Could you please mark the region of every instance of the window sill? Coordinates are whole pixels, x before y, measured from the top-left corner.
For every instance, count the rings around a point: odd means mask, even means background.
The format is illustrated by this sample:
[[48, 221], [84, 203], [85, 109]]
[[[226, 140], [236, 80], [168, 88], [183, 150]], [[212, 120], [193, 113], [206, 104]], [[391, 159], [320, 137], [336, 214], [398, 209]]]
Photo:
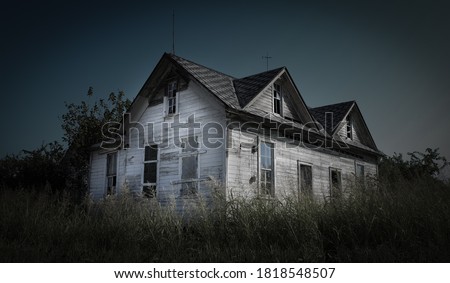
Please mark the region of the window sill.
[[175, 116], [179, 115], [179, 113], [176, 113], [172, 114], [168, 114], [163, 117], [164, 119], [164, 121], [171, 120], [173, 120]]
[[258, 193], [258, 196], [257, 197], [261, 199], [271, 200], [276, 199], [274, 195], [270, 194], [264, 194]]
[[176, 180], [169, 182], [173, 185], [186, 183], [199, 182], [205, 181], [209, 181], [212, 179], [209, 177], [206, 177], [202, 178], [190, 179]]

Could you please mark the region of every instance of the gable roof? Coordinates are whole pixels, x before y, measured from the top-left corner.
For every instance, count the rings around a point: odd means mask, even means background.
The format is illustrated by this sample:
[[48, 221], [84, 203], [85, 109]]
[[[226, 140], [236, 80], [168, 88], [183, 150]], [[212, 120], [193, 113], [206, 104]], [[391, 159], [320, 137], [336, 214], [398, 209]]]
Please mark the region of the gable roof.
[[[347, 140], [346, 143], [368, 150], [369, 148], [373, 151], [378, 152], [377, 147], [361, 113], [357, 104], [356, 101], [349, 101], [345, 102], [318, 107], [314, 108], [310, 108], [310, 111], [313, 115], [316, 120], [325, 128], [326, 132], [330, 135], [334, 135], [337, 130], [346, 117], [352, 112], [357, 112], [362, 122], [363, 126], [362, 130], [365, 131], [366, 143], [368, 144], [364, 145], [362, 141], [361, 143], [356, 143], [351, 140]], [[326, 113], [333, 113], [332, 121], [326, 121]]]
[[234, 79], [234, 87], [236, 91], [236, 94], [239, 100], [240, 107], [244, 108], [251, 100], [255, 97], [285, 68], [279, 68], [257, 74], [239, 79]]
[[230, 107], [239, 109], [240, 107], [236, 94], [234, 90], [233, 83], [234, 78], [230, 76], [214, 70], [193, 62], [172, 54], [165, 53], [164, 56], [168, 56], [171, 60], [181, 67], [191, 75], [198, 82], [217, 97], [223, 102]]
[[164, 53], [164, 54], [138, 94], [135, 98], [130, 109], [135, 104], [139, 104], [148, 94], [152, 89], [156, 89], [159, 79], [168, 73], [167, 68], [171, 69], [174, 67], [201, 85], [227, 106], [238, 111], [262, 117], [270, 113], [254, 109], [246, 108], [275, 78], [283, 73], [285, 73], [301, 99], [301, 105], [305, 110], [306, 120], [315, 120], [325, 128], [325, 113], [329, 112], [333, 112], [333, 125], [327, 123], [326, 133], [332, 135], [336, 130], [341, 122], [352, 109], [354, 105], [362, 118], [373, 149], [377, 150], [375, 144], [365, 123], [355, 101], [351, 101], [329, 105], [313, 108], [307, 107], [301, 95], [286, 68], [282, 67], [242, 78], [239, 79], [188, 60], [170, 53]]
[[[346, 116], [349, 112], [355, 103], [355, 101], [348, 101], [345, 102], [318, 107], [314, 108], [309, 108], [310, 112], [314, 117], [325, 129], [328, 134], [333, 135], [335, 131], [341, 122]], [[333, 121], [326, 121], [326, 113], [333, 113]]]
[[177, 64], [185, 70], [191, 75], [208, 90], [216, 96], [223, 102], [229, 106], [236, 109], [242, 109], [268, 85], [285, 67], [282, 67], [242, 78], [239, 79], [196, 63], [173, 54], [166, 53], [165, 55], [172, 59]]

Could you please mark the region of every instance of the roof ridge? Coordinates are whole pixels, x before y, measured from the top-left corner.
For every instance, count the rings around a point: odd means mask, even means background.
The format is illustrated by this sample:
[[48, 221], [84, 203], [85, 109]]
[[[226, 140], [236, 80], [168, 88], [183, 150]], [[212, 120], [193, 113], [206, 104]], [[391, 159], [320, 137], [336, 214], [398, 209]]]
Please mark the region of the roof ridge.
[[352, 103], [356, 103], [356, 100], [351, 100], [347, 101], [341, 102], [330, 104], [324, 105], [316, 107], [309, 107], [309, 109], [316, 110], [320, 108], [329, 107], [343, 104]]
[[256, 74], [238, 79], [233, 80], [233, 84], [241, 107], [246, 107], [268, 84], [278, 75], [286, 68], [284, 67], [278, 68]]
[[[209, 70], [210, 71], [214, 72], [227, 77], [233, 80], [236, 79], [236, 78], [232, 76], [216, 70], [198, 63], [185, 58], [171, 53], [166, 53], [168, 56], [173, 57], [175, 57], [196, 65]], [[172, 58], [174, 59], [176, 58]]]
[[287, 67], [284, 66], [280, 67], [266, 71], [261, 72], [254, 74], [239, 78], [235, 78], [235, 80], [241, 80], [252, 77], [261, 75], [263, 74], [272, 72], [281, 70], [286, 68]]
[[[333, 134], [334, 132], [347, 114], [350, 109], [356, 104], [355, 100], [348, 101], [327, 105], [322, 106], [308, 109], [310, 112], [317, 121], [322, 125], [329, 134]], [[331, 125], [326, 123], [326, 113], [330, 113], [329, 112], [333, 113], [333, 121]]]
[[202, 65], [173, 54], [165, 53], [166, 58], [174, 63], [178, 66], [183, 69], [187, 72], [197, 81], [209, 91], [227, 105], [233, 108], [240, 109], [239, 100], [234, 89], [233, 82], [234, 78], [221, 72], [212, 69]]

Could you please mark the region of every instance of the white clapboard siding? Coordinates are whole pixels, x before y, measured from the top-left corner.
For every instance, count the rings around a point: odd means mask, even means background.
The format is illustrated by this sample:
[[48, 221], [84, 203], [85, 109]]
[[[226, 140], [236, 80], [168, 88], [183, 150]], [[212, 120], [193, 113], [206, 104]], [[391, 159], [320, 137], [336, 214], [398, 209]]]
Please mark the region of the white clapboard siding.
[[252, 146], [257, 146], [256, 135], [251, 135], [247, 133], [243, 134], [238, 130], [228, 130], [228, 136], [229, 143], [227, 151], [227, 185], [228, 195], [238, 196], [251, 197], [257, 194], [257, 183], [258, 173], [257, 169], [258, 163], [258, 155], [253, 149], [252, 153]]
[[[130, 131], [131, 142], [129, 149], [123, 151], [123, 160], [118, 164], [122, 167], [118, 170], [123, 174], [120, 179], [126, 183], [130, 190], [139, 193], [142, 189], [145, 148], [138, 148], [139, 140], [144, 140], [144, 145], [148, 142], [153, 142], [148, 140], [148, 130], [151, 128], [153, 133], [152, 138], [154, 143], [159, 144], [159, 159], [157, 165], [158, 169], [157, 184], [157, 192], [158, 198], [162, 200], [171, 198], [175, 199], [179, 197], [180, 193], [180, 185], [175, 183], [180, 180], [181, 176], [180, 170], [181, 166], [180, 155], [181, 149], [174, 144], [174, 133], [171, 128], [167, 136], [162, 135], [162, 124], [167, 123], [169, 127], [174, 117], [163, 117], [163, 102], [155, 105], [151, 104], [143, 113], [139, 121], [145, 127], [145, 135], [139, 138], [137, 131]], [[202, 127], [209, 122], [215, 122], [220, 124], [223, 129], [225, 128], [225, 111], [218, 101], [203, 89], [191, 81], [188, 88], [178, 93], [178, 108], [179, 118], [181, 123], [186, 123], [190, 115], [195, 115], [195, 122], [200, 124], [201, 129], [196, 129], [195, 132], [199, 139], [200, 144], [202, 144]], [[210, 177], [220, 182], [224, 182], [224, 148], [212, 149], [205, 148], [201, 145], [199, 157], [199, 178], [203, 178]], [[188, 136], [188, 132], [184, 129], [180, 131], [180, 137]], [[203, 185], [201, 192], [208, 194], [211, 192]], [[148, 126], [148, 122], [153, 123], [153, 129]], [[165, 142], [166, 146], [162, 146], [160, 142]]]
[[[287, 118], [305, 122], [309, 121], [309, 118], [307, 118], [301, 99], [296, 89], [289, 79], [287, 74], [283, 73], [279, 79], [275, 83], [280, 84], [282, 91], [282, 115]], [[249, 106], [249, 110], [254, 109], [268, 113], [273, 113], [273, 84], [270, 84], [264, 91], [258, 95], [253, 103]]]
[[301, 105], [302, 103], [300, 98], [295, 88], [292, 84], [288, 79], [286, 72], [281, 78], [279, 82], [282, 88], [283, 104], [283, 116], [299, 121], [303, 120], [299, 113], [302, 109]]
[[91, 153], [91, 159], [89, 180], [90, 194], [93, 199], [101, 199], [104, 195], [106, 184], [106, 154], [101, 154], [97, 151]]
[[268, 113], [273, 113], [273, 85], [271, 85], [268, 87], [261, 93], [256, 97], [254, 102], [248, 107], [251, 108], [255, 109]]
[[[371, 147], [371, 146], [370, 142], [366, 139], [368, 139], [368, 137], [365, 138], [363, 132], [365, 127], [363, 122], [359, 115], [357, 115], [354, 113], [350, 113], [350, 117], [352, 121], [352, 140], [357, 143], [363, 144], [363, 145]], [[337, 134], [345, 141], [347, 138], [347, 122], [345, 119], [341, 124], [339, 130], [338, 128]]]
[[[323, 149], [310, 149], [303, 146], [287, 145], [283, 142], [271, 139], [275, 146], [274, 158], [275, 176], [275, 195], [281, 198], [292, 194], [298, 192], [298, 180], [297, 161], [311, 165], [313, 174], [313, 193], [318, 198], [329, 196], [330, 184], [330, 168], [336, 168], [341, 170], [342, 182], [343, 189], [350, 187], [355, 179], [355, 159], [351, 157], [339, 155]], [[228, 192], [237, 195], [251, 196], [257, 192], [257, 182], [250, 184], [251, 177], [257, 180], [258, 176], [258, 155], [256, 152], [252, 153], [251, 149], [245, 149], [238, 147], [241, 143], [246, 142], [239, 130], [235, 129], [229, 131], [230, 139], [233, 144], [232, 148], [228, 149]], [[376, 163], [363, 162], [366, 174], [375, 175], [377, 170]]]

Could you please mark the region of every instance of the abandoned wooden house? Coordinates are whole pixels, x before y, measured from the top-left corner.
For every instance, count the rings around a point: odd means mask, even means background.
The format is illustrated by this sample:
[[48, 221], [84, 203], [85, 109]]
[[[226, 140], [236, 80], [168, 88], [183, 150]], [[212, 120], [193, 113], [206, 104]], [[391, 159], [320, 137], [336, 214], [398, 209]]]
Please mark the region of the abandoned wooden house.
[[174, 55], [165, 53], [135, 98], [121, 125], [120, 135], [115, 135], [119, 142], [112, 146], [108, 140], [94, 147], [91, 155], [89, 184], [91, 197], [98, 199], [110, 194], [118, 194], [125, 188], [143, 197], [154, 198], [161, 202], [171, 199], [182, 205], [183, 200], [210, 196], [213, 189], [210, 181], [214, 180], [227, 195], [282, 197], [301, 192], [318, 197], [329, 197], [358, 180], [363, 182], [367, 175], [377, 175], [377, 165], [380, 155], [356, 102], [352, 101], [310, 109], [305, 103], [288, 70], [284, 67], [238, 79]]

